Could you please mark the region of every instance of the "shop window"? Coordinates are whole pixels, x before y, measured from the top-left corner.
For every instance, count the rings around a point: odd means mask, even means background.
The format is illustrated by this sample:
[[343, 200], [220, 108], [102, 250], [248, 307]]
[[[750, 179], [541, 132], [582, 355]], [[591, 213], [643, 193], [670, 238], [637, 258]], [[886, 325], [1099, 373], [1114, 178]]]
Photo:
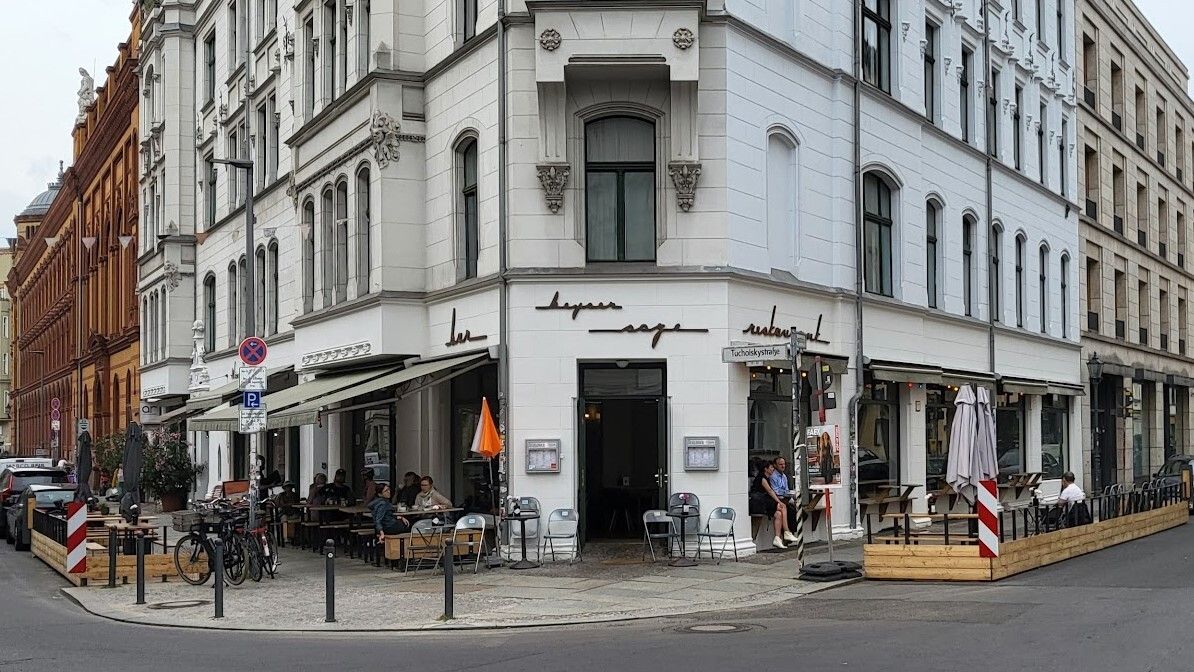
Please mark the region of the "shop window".
[[1024, 398], [1019, 393], [1003, 393], [996, 396], [996, 443], [998, 474], [998, 480], [1004, 483], [1011, 475], [1025, 473], [1024, 432]]
[[[481, 459], [471, 452], [471, 444], [480, 415], [482, 397], [488, 399], [495, 422], [499, 421], [501, 410], [497, 394], [497, 368], [496, 364], [480, 367], [451, 379], [451, 454], [452, 467], [451, 500], [469, 512], [492, 513], [498, 496], [496, 491], [499, 478], [497, 471], [497, 460]], [[396, 479], [403, 470], [394, 472]]]
[[868, 372], [859, 409], [858, 440], [858, 488], [860, 496], [865, 497], [874, 494], [879, 486], [898, 483], [900, 478], [899, 411], [899, 384], [874, 380]]
[[1069, 405], [1068, 397], [1051, 395], [1044, 398], [1041, 420], [1042, 463], [1041, 468], [1045, 478], [1060, 478], [1063, 473], [1068, 470], [1068, 427]]
[[655, 261], [655, 128], [653, 122], [631, 117], [609, 117], [589, 122], [585, 128], [585, 162], [586, 248], [588, 262], [621, 261]]
[[948, 459], [949, 443], [955, 407], [957, 387], [926, 384], [925, 424], [926, 438], [926, 487], [929, 492], [939, 490], [944, 486]]

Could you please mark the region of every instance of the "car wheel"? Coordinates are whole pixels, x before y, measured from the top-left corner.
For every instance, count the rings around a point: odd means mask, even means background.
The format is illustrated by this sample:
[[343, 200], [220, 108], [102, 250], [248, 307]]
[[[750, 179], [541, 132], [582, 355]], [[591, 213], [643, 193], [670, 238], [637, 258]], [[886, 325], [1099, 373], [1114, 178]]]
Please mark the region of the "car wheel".
[[13, 531], [14, 541], [14, 548], [18, 551], [28, 551], [30, 545], [22, 540], [25, 536], [23, 530], [18, 527], [18, 528]]
[[7, 543], [11, 545], [15, 540], [13, 535], [13, 531], [11, 527], [6, 525], [5, 528], [5, 532], [4, 536]]

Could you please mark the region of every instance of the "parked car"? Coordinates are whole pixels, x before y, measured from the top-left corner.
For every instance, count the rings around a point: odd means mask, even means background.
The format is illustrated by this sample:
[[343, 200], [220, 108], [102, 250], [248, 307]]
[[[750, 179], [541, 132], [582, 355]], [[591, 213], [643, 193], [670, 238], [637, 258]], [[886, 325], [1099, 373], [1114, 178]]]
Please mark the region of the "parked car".
[[[1188, 466], [1194, 469], [1194, 455], [1176, 455], [1167, 459], [1160, 469], [1154, 476], [1159, 480], [1161, 485], [1173, 485], [1181, 483], [1181, 471]], [[1190, 509], [1192, 514], [1194, 514], [1194, 498], [1190, 503]]]
[[23, 468], [8, 468], [0, 472], [0, 535], [9, 537], [7, 525], [7, 508], [15, 503], [19, 496], [28, 486], [36, 484], [42, 485], [49, 484], [67, 483], [69, 480], [67, 472], [61, 469], [37, 467]]
[[51, 468], [53, 465], [50, 458], [18, 457], [11, 457], [9, 458], [0, 458], [0, 473], [6, 469], [33, 468]]
[[74, 498], [76, 485], [72, 484], [36, 484], [29, 486], [19, 495], [15, 504], [7, 507], [6, 516], [7, 541], [15, 545], [16, 550], [28, 550], [31, 543], [31, 534], [33, 523], [33, 510], [38, 509], [45, 510], [64, 507]]

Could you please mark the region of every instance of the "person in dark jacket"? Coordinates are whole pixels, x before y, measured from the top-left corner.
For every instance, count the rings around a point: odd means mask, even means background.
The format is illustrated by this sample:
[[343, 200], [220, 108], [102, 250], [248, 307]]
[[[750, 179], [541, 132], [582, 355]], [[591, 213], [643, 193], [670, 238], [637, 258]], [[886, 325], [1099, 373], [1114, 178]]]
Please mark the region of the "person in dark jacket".
[[420, 492], [419, 479], [419, 475], [412, 471], [408, 471], [404, 476], [402, 486], [399, 490], [398, 497], [399, 502], [409, 508], [414, 506], [416, 498]]
[[379, 494], [368, 505], [371, 512], [375, 528], [379, 541], [384, 541], [387, 535], [401, 534], [409, 531], [411, 526], [408, 520], [394, 515], [394, 506], [390, 503], [391, 491], [389, 484], [384, 484]]
[[367, 468], [362, 471], [363, 483], [363, 491], [362, 504], [368, 506], [378, 495], [376, 482], [374, 480], [374, 470], [371, 468]]

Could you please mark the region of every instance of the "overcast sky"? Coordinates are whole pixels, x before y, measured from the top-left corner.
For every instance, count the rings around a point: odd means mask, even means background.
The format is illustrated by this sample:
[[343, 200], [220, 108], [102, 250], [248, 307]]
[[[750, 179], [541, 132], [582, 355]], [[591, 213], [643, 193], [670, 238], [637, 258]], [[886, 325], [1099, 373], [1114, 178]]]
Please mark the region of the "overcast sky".
[[[100, 85], [104, 79], [103, 69], [116, 60], [116, 45], [129, 37], [128, 17], [133, 0], [42, 0], [35, 2], [5, 2], [6, 18], [0, 22], [0, 87], [7, 102], [0, 110], [0, 237], [14, 236], [13, 218], [56, 176], [58, 161], [71, 162], [71, 130], [77, 111], [78, 67], [86, 67]], [[1188, 67], [1194, 67], [1194, 34], [1188, 28], [1194, 25], [1194, 3], [1189, 0], [1136, 0], [1137, 4]]]

